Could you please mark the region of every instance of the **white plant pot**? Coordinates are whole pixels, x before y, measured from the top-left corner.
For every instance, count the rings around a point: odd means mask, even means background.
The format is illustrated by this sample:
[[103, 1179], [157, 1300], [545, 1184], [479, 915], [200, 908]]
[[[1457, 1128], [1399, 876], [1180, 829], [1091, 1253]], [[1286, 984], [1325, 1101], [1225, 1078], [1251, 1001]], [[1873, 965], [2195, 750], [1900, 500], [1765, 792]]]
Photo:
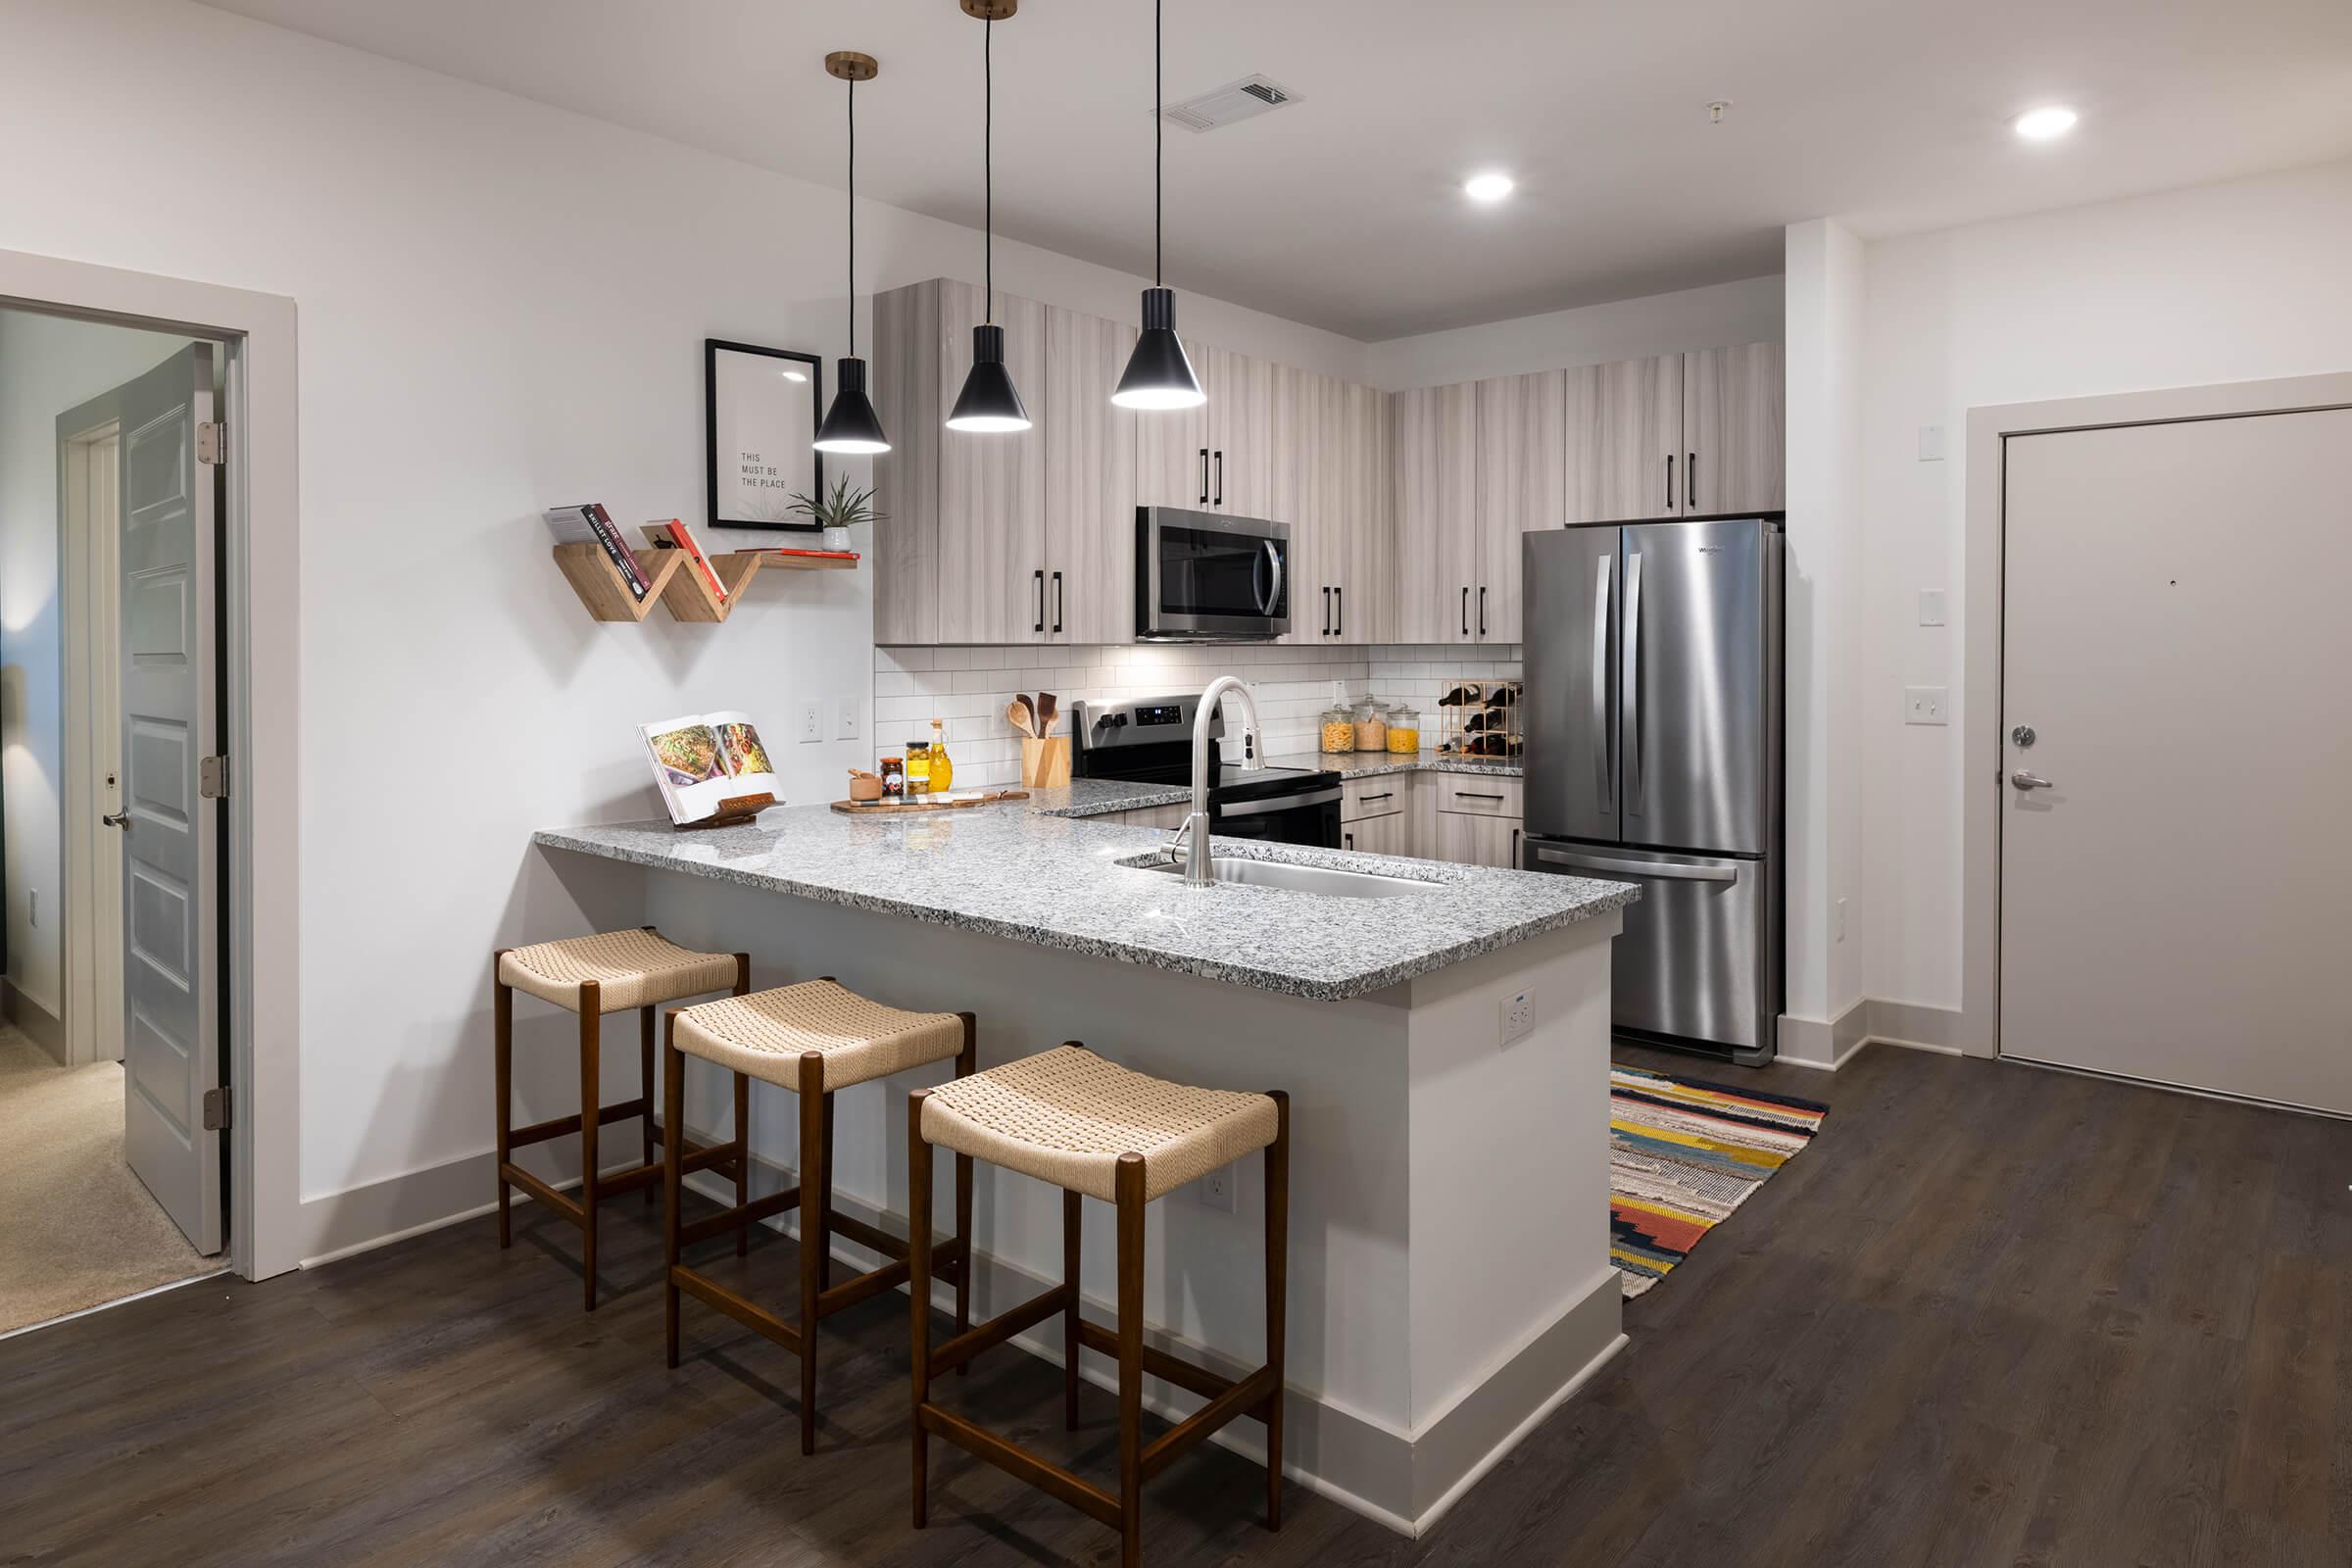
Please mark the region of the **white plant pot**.
[[823, 530], [822, 536], [824, 547], [829, 550], [845, 551], [851, 548], [851, 533], [847, 527], [828, 527]]

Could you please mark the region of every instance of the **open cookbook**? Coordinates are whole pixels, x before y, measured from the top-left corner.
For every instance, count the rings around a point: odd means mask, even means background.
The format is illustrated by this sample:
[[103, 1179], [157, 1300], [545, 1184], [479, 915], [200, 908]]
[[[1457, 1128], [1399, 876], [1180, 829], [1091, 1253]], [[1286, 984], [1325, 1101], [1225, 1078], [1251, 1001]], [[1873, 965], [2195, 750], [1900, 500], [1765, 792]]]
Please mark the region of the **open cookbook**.
[[640, 726], [657, 780], [674, 823], [680, 826], [700, 826], [746, 820], [778, 801], [778, 781], [765, 749], [747, 713], [722, 711], [655, 722]]

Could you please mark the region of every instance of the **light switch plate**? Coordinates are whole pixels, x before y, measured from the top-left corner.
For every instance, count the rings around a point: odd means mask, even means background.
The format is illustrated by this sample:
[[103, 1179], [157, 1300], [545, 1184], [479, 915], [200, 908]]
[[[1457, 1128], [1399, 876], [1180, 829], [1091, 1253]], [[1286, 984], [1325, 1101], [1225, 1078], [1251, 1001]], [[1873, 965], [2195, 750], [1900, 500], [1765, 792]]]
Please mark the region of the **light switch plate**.
[[854, 694], [836, 697], [833, 707], [833, 735], [835, 740], [854, 740], [859, 737], [860, 725], [860, 706]]
[[810, 701], [800, 704], [800, 717], [799, 738], [802, 743], [821, 742], [823, 738], [822, 704]]
[[1929, 424], [1918, 427], [1917, 438], [1917, 458], [1921, 463], [1944, 461], [1945, 456], [1944, 427], [1939, 424]]
[[1936, 627], [1945, 625], [1945, 592], [1939, 589], [1921, 589], [1918, 594], [1918, 624], [1924, 627]]
[[1943, 687], [1915, 686], [1904, 688], [1904, 722], [1908, 725], [1945, 725], [1948, 689]]

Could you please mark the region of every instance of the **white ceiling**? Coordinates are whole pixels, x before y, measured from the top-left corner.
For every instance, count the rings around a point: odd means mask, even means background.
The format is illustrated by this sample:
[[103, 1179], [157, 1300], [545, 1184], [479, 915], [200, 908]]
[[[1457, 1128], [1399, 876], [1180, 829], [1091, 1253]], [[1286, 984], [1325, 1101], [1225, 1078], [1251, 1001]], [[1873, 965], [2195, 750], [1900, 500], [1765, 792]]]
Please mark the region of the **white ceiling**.
[[[1261, 71], [1300, 99], [1279, 112], [1201, 135], [1169, 128], [1167, 282], [1369, 340], [1778, 271], [1784, 222], [1837, 215], [1872, 237], [2308, 164], [2352, 152], [2352, 4], [2338, 0], [1193, 0], [1167, 5], [1166, 90], [1171, 102]], [[839, 187], [843, 180], [843, 87], [821, 72], [826, 50], [854, 47], [880, 57], [882, 77], [859, 89], [860, 193], [951, 220], [979, 222], [980, 24], [942, 0], [211, 0], [229, 10]], [[1151, 270], [1151, 7], [1147, 0], [1029, 0], [996, 32], [999, 231], [1057, 251], [1134, 271]], [[2028, 146], [2005, 123], [2019, 110], [2052, 100], [2079, 107], [2083, 122], [2063, 142]], [[1473, 208], [1457, 191], [1464, 173], [1491, 165], [1515, 173], [1521, 193], [1498, 208]], [[1734, 100], [1722, 125], [1709, 125], [1705, 103]]]

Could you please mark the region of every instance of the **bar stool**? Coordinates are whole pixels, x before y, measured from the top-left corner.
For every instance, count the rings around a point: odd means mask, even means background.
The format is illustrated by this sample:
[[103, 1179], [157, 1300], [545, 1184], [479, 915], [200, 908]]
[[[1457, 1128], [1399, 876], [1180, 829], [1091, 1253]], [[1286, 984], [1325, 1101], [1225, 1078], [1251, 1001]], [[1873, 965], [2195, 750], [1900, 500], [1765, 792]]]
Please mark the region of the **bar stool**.
[[[912, 1095], [909, 1116], [914, 1527], [927, 1523], [927, 1438], [934, 1433], [1121, 1532], [1123, 1568], [1136, 1568], [1141, 1556], [1141, 1488], [1147, 1480], [1239, 1414], [1263, 1421], [1268, 1439], [1266, 1528], [1279, 1531], [1282, 1477], [1289, 1107], [1286, 1093], [1249, 1094], [1185, 1087], [1119, 1067], [1073, 1043]], [[1147, 1204], [1174, 1189], [1259, 1149], [1264, 1151], [1267, 1362], [1239, 1380], [1228, 1380], [1144, 1343], [1144, 1256]], [[956, 1338], [930, 1348], [931, 1147], [956, 1151], [959, 1174], [973, 1156], [1063, 1188], [1063, 1283], [972, 1330], [959, 1314]], [[1063, 1317], [1065, 1424], [1076, 1430], [1081, 1347], [1117, 1360], [1119, 1487], [1116, 1495], [928, 1399], [930, 1381], [1057, 1313]], [[1090, 1196], [1117, 1206], [1116, 1330], [1084, 1320], [1079, 1296], [1081, 1198]], [[1147, 1372], [1201, 1396], [1207, 1402], [1148, 1445], [1142, 1441], [1142, 1381]]]
[[[511, 1189], [519, 1188], [582, 1229], [586, 1310], [597, 1307], [597, 1204], [607, 1198], [659, 1182], [662, 1167], [654, 1160], [654, 1011], [659, 1004], [712, 991], [749, 989], [749, 955], [697, 953], [669, 942], [649, 926], [498, 951], [494, 958], [494, 1021], [500, 1248], [511, 1247]], [[578, 1014], [581, 1112], [516, 1129], [512, 1123], [513, 993], [516, 988]], [[640, 1010], [641, 1097], [632, 1101], [601, 1106], [601, 1016], [631, 1008]], [[514, 1151], [576, 1131], [582, 1139], [582, 1184], [577, 1201], [514, 1163]], [[602, 1124], [641, 1117], [641, 1165], [608, 1178], [598, 1172], [598, 1131]]]
[[[750, 1079], [755, 1078], [797, 1092], [800, 1102], [800, 1164], [798, 1185], [751, 1201], [739, 1177], [735, 1206], [688, 1225], [681, 1222], [681, 1178], [697, 1165], [676, 1119], [665, 1128], [667, 1365], [679, 1363], [679, 1297], [681, 1290], [800, 1356], [802, 1453], [815, 1451], [816, 1327], [822, 1318], [906, 1283], [910, 1271], [907, 1243], [832, 1207], [834, 1092], [925, 1064], [954, 1059], [959, 1077], [973, 1071], [976, 1057], [974, 1013], [911, 1013], [857, 995], [829, 977], [667, 1012], [663, 1066], [666, 1102], [682, 1104], [684, 1056], [692, 1054], [731, 1070], [734, 1087], [735, 1147], [748, 1145]], [[800, 1321], [791, 1324], [680, 1261], [683, 1247], [732, 1228], [740, 1256], [746, 1251], [750, 1223], [797, 1206], [800, 1216]], [[972, 1199], [972, 1166], [966, 1158], [957, 1165], [956, 1239], [941, 1249], [955, 1285], [958, 1326], [968, 1321], [966, 1249]], [[837, 1233], [892, 1260], [836, 1286], [830, 1283], [829, 1239]]]

